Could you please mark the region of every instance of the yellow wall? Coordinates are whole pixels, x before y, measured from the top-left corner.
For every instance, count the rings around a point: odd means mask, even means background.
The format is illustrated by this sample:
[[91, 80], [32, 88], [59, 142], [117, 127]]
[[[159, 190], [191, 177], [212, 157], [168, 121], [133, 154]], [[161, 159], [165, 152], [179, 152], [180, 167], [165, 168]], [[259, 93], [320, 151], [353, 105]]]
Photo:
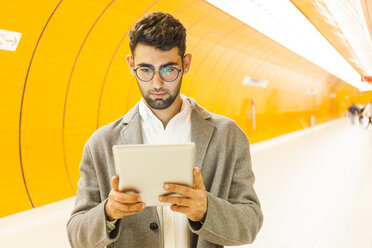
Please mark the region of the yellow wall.
[[[192, 97], [208, 110], [234, 118], [248, 135], [252, 143], [310, 126], [310, 117], [314, 115], [318, 124], [342, 116], [351, 101], [367, 100], [371, 95], [361, 95], [354, 89], [333, 76], [204, 1], [148, 0], [129, 1], [123, 0], [55, 0], [41, 1], [13, 0], [2, 2], [0, 10], [0, 29], [19, 32], [23, 34], [16, 52], [0, 50], [1, 102], [0, 114], [1, 124], [0, 128], [1, 136], [0, 151], [3, 161], [0, 166], [0, 217], [63, 199], [74, 195], [79, 177], [78, 168], [84, 144], [95, 129], [124, 115], [141, 98], [134, 79], [129, 72], [125, 59], [129, 51], [127, 35], [133, 24], [147, 13], [158, 10], [169, 12], [181, 20], [187, 28], [187, 51], [194, 53], [191, 72], [184, 77], [182, 93]], [[268, 87], [264, 88], [242, 85], [245, 76], [269, 81]], [[257, 130], [252, 129], [252, 99], [256, 101]], [[307, 94], [309, 90], [317, 91], [316, 95]], [[331, 98], [329, 93], [336, 93], [336, 98]]]

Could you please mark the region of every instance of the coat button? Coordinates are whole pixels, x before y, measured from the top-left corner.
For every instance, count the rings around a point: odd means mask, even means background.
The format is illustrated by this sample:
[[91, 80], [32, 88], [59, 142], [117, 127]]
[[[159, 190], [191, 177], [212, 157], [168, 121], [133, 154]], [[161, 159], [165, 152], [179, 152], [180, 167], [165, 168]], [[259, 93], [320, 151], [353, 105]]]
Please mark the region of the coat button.
[[154, 222], [150, 224], [150, 229], [152, 230], [156, 230], [158, 228], [158, 224]]

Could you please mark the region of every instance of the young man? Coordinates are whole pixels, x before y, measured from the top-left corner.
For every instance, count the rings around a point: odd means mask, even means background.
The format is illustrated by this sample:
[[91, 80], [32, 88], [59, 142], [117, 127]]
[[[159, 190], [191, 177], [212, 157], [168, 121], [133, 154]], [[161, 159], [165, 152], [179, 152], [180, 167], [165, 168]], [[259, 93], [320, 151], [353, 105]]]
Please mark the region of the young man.
[[[254, 178], [252, 170], [248, 139], [242, 130], [232, 120], [209, 112], [198, 105], [195, 101], [179, 94], [183, 75], [189, 71], [192, 58], [192, 54], [185, 54], [186, 30], [180, 22], [167, 13], [155, 12], [146, 16], [136, 24], [129, 36], [132, 55], [126, 56], [130, 71], [137, 81], [139, 89], [143, 97], [140, 102], [123, 117], [97, 130], [86, 143], [80, 168], [81, 178], [79, 182], [74, 210], [67, 225], [69, 240], [72, 247], [171, 247], [197, 247], [202, 248], [244, 244], [253, 242], [262, 224], [263, 218], [257, 196], [253, 188]], [[194, 187], [188, 187], [175, 184], [164, 184], [165, 190], [183, 195], [185, 197], [159, 196], [160, 201], [170, 203], [172, 207], [146, 207], [139, 196], [118, 191], [118, 179], [115, 175], [112, 146], [118, 144], [135, 144], [186, 143], [194, 142], [196, 146], [194, 177]]]

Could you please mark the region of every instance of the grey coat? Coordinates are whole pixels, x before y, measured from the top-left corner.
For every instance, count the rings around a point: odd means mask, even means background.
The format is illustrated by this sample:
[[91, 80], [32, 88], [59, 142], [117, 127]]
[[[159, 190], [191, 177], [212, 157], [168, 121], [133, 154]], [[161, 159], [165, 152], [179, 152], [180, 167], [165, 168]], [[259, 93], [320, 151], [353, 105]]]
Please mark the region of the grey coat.
[[[233, 120], [211, 113], [197, 105], [193, 99], [189, 98], [193, 110], [191, 114], [192, 140], [196, 145], [195, 164], [200, 168], [207, 191], [208, 207], [204, 223], [189, 221], [189, 228], [191, 232], [191, 247], [206, 248], [246, 244], [253, 242], [262, 224], [263, 218], [258, 198], [253, 188], [254, 176], [251, 166], [251, 160], [248, 140], [245, 134]], [[68, 235], [71, 246], [75, 248], [116, 247], [135, 248], [162, 247], [162, 239], [159, 229], [150, 228], [150, 223], [159, 223], [159, 218], [155, 207], [148, 207], [136, 215], [126, 216], [118, 221], [114, 230], [109, 232], [106, 222], [104, 206], [111, 188], [110, 183], [111, 177], [115, 175], [112, 146], [118, 144], [139, 144], [143, 143], [138, 104], [121, 118], [109, 124], [98, 129], [87, 142], [84, 148], [80, 169], [81, 178], [79, 182], [75, 205], [67, 226]]]

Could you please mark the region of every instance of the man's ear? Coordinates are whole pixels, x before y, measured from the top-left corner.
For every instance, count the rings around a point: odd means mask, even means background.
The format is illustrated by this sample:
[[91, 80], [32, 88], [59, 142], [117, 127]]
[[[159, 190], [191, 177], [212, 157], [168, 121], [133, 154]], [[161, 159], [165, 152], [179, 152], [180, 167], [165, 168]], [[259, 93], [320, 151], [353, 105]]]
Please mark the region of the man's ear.
[[126, 58], [128, 65], [129, 68], [132, 75], [135, 76], [135, 73], [133, 69], [134, 69], [134, 59], [132, 55], [127, 55]]
[[192, 54], [190, 53], [188, 53], [184, 55], [183, 60], [184, 74], [187, 74], [190, 69], [192, 57]]

